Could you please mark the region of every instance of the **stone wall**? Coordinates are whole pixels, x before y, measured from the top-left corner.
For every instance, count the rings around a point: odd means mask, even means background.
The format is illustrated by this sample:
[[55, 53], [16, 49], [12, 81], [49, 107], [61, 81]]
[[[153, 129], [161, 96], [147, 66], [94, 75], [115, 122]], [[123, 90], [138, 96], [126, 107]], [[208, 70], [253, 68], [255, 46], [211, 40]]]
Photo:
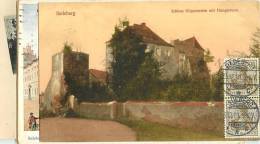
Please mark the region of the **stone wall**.
[[149, 102], [151, 103], [145, 102], [129, 102], [125, 103], [124, 110], [125, 116], [131, 119], [141, 119], [153, 122], [156, 122], [182, 128], [194, 128], [200, 130], [204, 130], [223, 131], [224, 124], [224, 120], [223, 113], [224, 115], [223, 103], [217, 103], [195, 102]]
[[94, 103], [82, 102], [80, 105], [76, 104], [74, 109], [78, 115], [82, 116], [83, 117], [91, 118], [106, 119], [115, 119], [116, 113], [116, 107], [117, 103], [113, 102], [107, 103]]
[[202, 102], [131, 102], [121, 103], [112, 102], [108, 103], [82, 103], [76, 107], [76, 112], [85, 117], [99, 118], [114, 119], [122, 117], [126, 117], [130, 119], [137, 120], [144, 120], [152, 122], [155, 122], [181, 128], [190, 128], [200, 130], [205, 130], [221, 132], [223, 131], [224, 124], [223, 109], [223, 102], [212, 103]]
[[[88, 71], [89, 67], [89, 55], [81, 52], [73, 52], [73, 51], [69, 53], [65, 53], [61, 52], [54, 55], [53, 54], [52, 61], [52, 74], [44, 93], [44, 97], [42, 102], [43, 106], [46, 110], [51, 111], [55, 113], [59, 112], [64, 105], [64, 100], [65, 102], [67, 97], [65, 97], [69, 87], [72, 85], [74, 89], [81, 89], [75, 86], [81, 86], [81, 88], [88, 85], [89, 77]], [[67, 77], [77, 83], [70, 83], [66, 81]], [[75, 95], [76, 96], [73, 92], [71, 95]]]
[[59, 96], [61, 88], [61, 78], [63, 71], [63, 53], [58, 53], [52, 56], [52, 71], [51, 78], [48, 83], [47, 88], [45, 89], [43, 101], [42, 101], [44, 108], [46, 108], [48, 110], [52, 110], [52, 102], [55, 97]]

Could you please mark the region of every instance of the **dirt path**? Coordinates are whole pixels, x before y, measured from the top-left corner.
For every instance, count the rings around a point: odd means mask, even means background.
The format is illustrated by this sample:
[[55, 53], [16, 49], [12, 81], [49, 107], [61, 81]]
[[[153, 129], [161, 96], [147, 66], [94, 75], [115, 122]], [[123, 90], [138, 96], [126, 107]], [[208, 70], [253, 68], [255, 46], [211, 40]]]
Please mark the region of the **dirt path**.
[[91, 120], [84, 119], [70, 118], [46, 118], [40, 120], [40, 140], [43, 141], [61, 141], [65, 142], [72, 141], [78, 142], [76, 141], [135, 141], [136, 139], [135, 134], [136, 133], [126, 126], [114, 121]]

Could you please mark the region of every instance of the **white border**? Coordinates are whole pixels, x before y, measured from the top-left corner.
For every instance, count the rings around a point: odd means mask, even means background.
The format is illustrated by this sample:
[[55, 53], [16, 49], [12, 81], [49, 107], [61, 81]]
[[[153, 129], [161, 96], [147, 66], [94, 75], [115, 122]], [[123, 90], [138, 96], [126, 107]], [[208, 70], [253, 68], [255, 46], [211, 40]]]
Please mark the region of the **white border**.
[[18, 5], [17, 14], [18, 14], [17, 19], [17, 34], [17, 39], [18, 46], [17, 44], [18, 58], [18, 71], [17, 69], [18, 75], [18, 94], [17, 98], [18, 102], [17, 101], [18, 107], [17, 113], [18, 111], [17, 118], [18, 127], [17, 130], [17, 139], [18, 143], [25, 144], [35, 143], [39, 143], [39, 140], [28, 140], [28, 137], [38, 137], [39, 139], [39, 131], [24, 131], [24, 79], [23, 81], [24, 77], [24, 64], [23, 47], [22, 47], [18, 44], [23, 42], [22, 38], [23, 28], [23, 23], [19, 22], [24, 20], [22, 16], [20, 17], [19, 15], [23, 15], [23, 5], [26, 4], [37, 4], [38, 6], [38, 1], [34, 0], [29, 0], [31, 1], [25, 0], [20, 0], [17, 5]]
[[[224, 2], [228, 0], [212, 0], [214, 1], [206, 0], [20, 0], [19, 7], [21, 3], [22, 4], [29, 4], [46, 3], [44, 2], [52, 3], [56, 3], [71, 2], [75, 3], [80, 2], [86, 2], [84, 3], [91, 2]], [[19, 140], [23, 140], [23, 139], [19, 133], [24, 133], [23, 129], [24, 129], [24, 122], [23, 118], [24, 114], [23, 109], [24, 108], [23, 101], [23, 97], [19, 96], [19, 94], [23, 94], [23, 60], [22, 49], [18, 47], [18, 74], [18, 124], [18, 138]], [[42, 143], [54, 143], [61, 144], [66, 143], [64, 144], [71, 143], [95, 143], [104, 144], [119, 143], [124, 144], [133, 143], [150, 144], [161, 143], [168, 144], [172, 143], [177, 144], [175, 143], [182, 144], [189, 144], [193, 143], [197, 144], [209, 144], [207, 143], [214, 144], [224, 143], [233, 144], [241, 144], [242, 141], [191, 141], [166, 141], [164, 142], [39, 142]], [[19, 33], [18, 35], [18, 43], [19, 41]], [[20, 141], [21, 144], [24, 141]], [[260, 0], [258, 0], [254, 2], [260, 1]], [[18, 20], [19, 22], [19, 18], [18, 16]], [[254, 140], [253, 143], [255, 142]], [[245, 143], [247, 142], [242, 142]]]

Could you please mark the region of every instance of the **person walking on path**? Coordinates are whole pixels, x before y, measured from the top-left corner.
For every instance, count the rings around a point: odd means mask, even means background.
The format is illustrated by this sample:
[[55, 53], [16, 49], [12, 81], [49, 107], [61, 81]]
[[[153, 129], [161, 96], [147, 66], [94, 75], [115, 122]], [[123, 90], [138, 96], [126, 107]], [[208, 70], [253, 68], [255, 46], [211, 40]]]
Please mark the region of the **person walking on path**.
[[37, 121], [36, 121], [38, 118], [34, 116], [32, 112], [31, 111], [28, 122], [29, 124], [29, 129], [31, 129], [33, 131], [37, 129]]

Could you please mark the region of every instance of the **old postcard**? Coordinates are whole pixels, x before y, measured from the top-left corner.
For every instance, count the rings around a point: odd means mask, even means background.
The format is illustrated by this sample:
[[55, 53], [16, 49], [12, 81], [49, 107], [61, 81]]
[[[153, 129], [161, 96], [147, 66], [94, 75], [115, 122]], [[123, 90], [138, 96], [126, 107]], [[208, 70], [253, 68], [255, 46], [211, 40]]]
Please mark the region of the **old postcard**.
[[16, 27], [16, 16], [7, 16], [3, 19], [5, 20], [5, 24], [7, 39], [9, 53], [11, 62], [12, 68], [13, 73], [16, 73], [17, 65], [17, 44]]
[[[259, 140], [259, 64], [258, 59], [260, 55], [260, 18], [259, 3], [254, 1], [246, 2], [239, 1], [231, 2], [179, 2], [134, 2], [50, 3], [39, 3], [39, 88], [38, 92], [40, 101], [40, 141], [47, 142], [130, 141], [195, 141], [234, 140]], [[232, 62], [223, 61], [226, 57], [236, 61]], [[33, 91], [33, 85], [27, 88], [27, 92]], [[28, 95], [29, 102], [33, 95]], [[237, 57], [246, 59], [238, 61]], [[33, 112], [34, 116], [38, 117], [37, 113]]]
[[[12, 39], [16, 36], [13, 35], [14, 30], [15, 32], [14, 26], [15, 22], [15, 18], [14, 18], [16, 13], [15, 0], [1, 0], [0, 3], [0, 94], [1, 92], [0, 99], [0, 143], [9, 142], [7, 141], [14, 142], [16, 136], [16, 126], [17, 128], [16, 121], [17, 120], [16, 113], [17, 113], [16, 108], [16, 100], [17, 102], [16, 95], [16, 79], [17, 74], [13, 71], [12, 66], [17, 67], [11, 64], [13, 64], [12, 57], [12, 53], [16, 51], [17, 50], [13, 51], [15, 48], [10, 45], [8, 45], [8, 38]], [[12, 34], [12, 38], [11, 38], [11, 32]]]
[[19, 64], [18, 71], [19, 75], [18, 76], [18, 90], [19, 94], [18, 101], [18, 138], [20, 143], [34, 143], [39, 141], [39, 123], [38, 119], [39, 115], [39, 101], [38, 66], [38, 3], [21, 2], [19, 3], [18, 30], [19, 28], [18, 35], [18, 39], [19, 37], [18, 44], [19, 51], [18, 55], [19, 57], [18, 66]]

